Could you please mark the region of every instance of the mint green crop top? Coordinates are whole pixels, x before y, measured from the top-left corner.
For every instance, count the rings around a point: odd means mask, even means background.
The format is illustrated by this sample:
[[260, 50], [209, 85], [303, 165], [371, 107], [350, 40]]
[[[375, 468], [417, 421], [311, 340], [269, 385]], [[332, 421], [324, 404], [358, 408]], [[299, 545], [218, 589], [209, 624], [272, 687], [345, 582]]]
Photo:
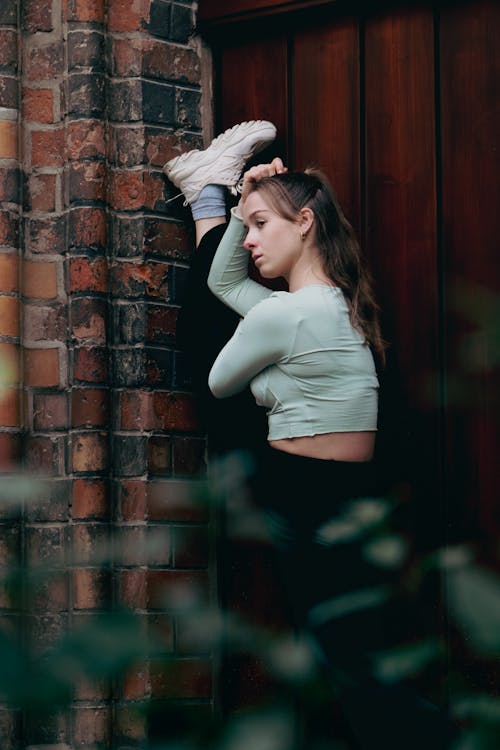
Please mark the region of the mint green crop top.
[[249, 384], [257, 403], [267, 408], [270, 440], [346, 431], [373, 431], [377, 429], [378, 380], [371, 351], [363, 337], [350, 323], [347, 305], [340, 289], [321, 284], [306, 286], [294, 292], [273, 292], [248, 277], [248, 253], [242, 245], [246, 232], [242, 221], [233, 208], [231, 220], [215, 255], [208, 279], [208, 286], [215, 295], [243, 317], [232, 337], [218, 355], [209, 375], [209, 386], [215, 397], [222, 398], [235, 394]]

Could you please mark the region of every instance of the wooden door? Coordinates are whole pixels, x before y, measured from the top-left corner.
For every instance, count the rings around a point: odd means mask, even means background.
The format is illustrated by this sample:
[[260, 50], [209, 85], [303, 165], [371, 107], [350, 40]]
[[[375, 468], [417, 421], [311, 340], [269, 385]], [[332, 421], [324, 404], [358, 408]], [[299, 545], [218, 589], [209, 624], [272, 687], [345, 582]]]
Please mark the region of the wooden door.
[[493, 0], [450, 3], [378, 4], [378, 11], [360, 13], [339, 2], [312, 2], [308, 13], [302, 1], [235, 0], [231, 5], [200, 3], [200, 18], [215, 54], [217, 125], [219, 131], [244, 119], [263, 118], [274, 120], [280, 133], [274, 152], [284, 157], [291, 168], [318, 164], [330, 177], [346, 213], [357, 230], [372, 268], [382, 310], [384, 333], [390, 344], [382, 394], [378, 457], [387, 482], [406, 487], [416, 528], [429, 546], [474, 539], [484, 551], [496, 548], [500, 529], [499, 472], [500, 431], [499, 392], [500, 263], [498, 255], [500, 92], [500, 5]]

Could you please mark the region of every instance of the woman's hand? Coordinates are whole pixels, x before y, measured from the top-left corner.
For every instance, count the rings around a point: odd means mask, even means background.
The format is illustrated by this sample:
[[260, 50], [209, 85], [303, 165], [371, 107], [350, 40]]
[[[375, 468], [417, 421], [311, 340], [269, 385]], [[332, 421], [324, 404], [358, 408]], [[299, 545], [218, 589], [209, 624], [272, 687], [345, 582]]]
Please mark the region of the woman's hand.
[[244, 173], [241, 192], [241, 197], [238, 206], [238, 211], [241, 215], [243, 205], [251, 190], [252, 185], [264, 178], [267, 177], [286, 172], [287, 170], [280, 157], [275, 157], [271, 163], [258, 165], [251, 168]]

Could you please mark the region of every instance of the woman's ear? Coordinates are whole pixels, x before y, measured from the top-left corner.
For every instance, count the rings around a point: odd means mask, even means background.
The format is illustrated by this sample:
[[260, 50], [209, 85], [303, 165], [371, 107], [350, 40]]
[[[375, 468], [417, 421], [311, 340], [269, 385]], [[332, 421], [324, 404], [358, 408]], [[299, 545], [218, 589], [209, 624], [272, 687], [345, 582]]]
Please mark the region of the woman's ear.
[[299, 223], [299, 227], [302, 235], [305, 237], [311, 228], [314, 221], [314, 213], [309, 207], [305, 207], [300, 210]]

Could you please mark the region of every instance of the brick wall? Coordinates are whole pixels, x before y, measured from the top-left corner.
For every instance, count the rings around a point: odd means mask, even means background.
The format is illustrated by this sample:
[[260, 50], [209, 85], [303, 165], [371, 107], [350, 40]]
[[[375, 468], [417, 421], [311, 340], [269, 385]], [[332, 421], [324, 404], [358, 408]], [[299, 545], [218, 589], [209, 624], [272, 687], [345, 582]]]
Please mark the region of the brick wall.
[[[115, 691], [108, 685], [80, 685], [72, 711], [32, 727], [7, 710], [0, 711], [0, 746], [5, 750], [20, 746], [107, 747], [140, 740], [144, 729], [124, 710], [130, 703], [159, 694], [206, 706], [212, 700], [212, 660], [186, 644], [177, 616], [164, 607], [158, 590], [188, 583], [205, 599], [210, 593], [208, 512], [192, 504], [189, 481], [205, 471], [205, 446], [174, 340], [177, 311], [191, 246], [190, 217], [180, 201], [168, 203], [173, 190], [160, 171], [167, 159], [202, 142], [200, 54], [192, 36], [195, 3], [187, 0], [2, 0], [0, 8], [0, 362], [6, 385], [0, 394], [0, 462], [3, 473], [23, 464], [32, 476], [42, 475], [36, 502], [28, 505], [20, 526], [5, 518], [0, 524], [0, 550], [22, 551], [31, 560], [43, 559], [49, 549], [57, 561], [76, 556], [87, 561], [74, 569], [63, 569], [57, 592], [49, 587], [29, 613], [30, 631], [44, 648], [71, 626], [88, 620], [114, 600], [140, 612], [146, 626], [160, 629], [170, 661], [168, 670], [142, 663]], [[112, 536], [129, 552], [119, 556], [109, 576], [93, 560], [92, 551]], [[140, 541], [159, 533], [165, 541], [153, 559], [145, 559]], [[17, 617], [14, 603], [2, 599], [4, 619]]]

